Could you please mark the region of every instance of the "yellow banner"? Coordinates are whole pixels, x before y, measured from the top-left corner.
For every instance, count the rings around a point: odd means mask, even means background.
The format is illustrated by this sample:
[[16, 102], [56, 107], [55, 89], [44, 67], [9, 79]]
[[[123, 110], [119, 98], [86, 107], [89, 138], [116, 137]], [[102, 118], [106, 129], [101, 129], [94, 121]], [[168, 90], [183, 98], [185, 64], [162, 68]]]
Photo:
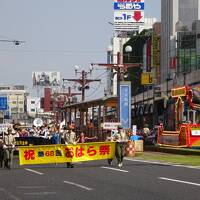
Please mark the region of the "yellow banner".
[[19, 157], [20, 165], [33, 164], [39, 164], [56, 163], [77, 162], [84, 161], [99, 160], [103, 159], [114, 158], [115, 152], [115, 142], [96, 142], [92, 143], [82, 143], [74, 145], [43, 145], [33, 146], [19, 147]]

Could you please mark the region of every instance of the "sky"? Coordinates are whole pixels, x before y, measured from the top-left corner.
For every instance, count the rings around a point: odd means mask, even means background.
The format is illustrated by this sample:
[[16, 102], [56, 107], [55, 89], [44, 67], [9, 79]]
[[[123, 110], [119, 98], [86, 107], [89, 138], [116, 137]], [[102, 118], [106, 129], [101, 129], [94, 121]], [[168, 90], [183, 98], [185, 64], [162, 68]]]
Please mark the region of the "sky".
[[[77, 0], [75, 1], [63, 0], [0, 0], [0, 40], [21, 40], [26, 42], [18, 46], [8, 42], [0, 42], [0, 85], [26, 85], [29, 89], [29, 91], [33, 91], [32, 86], [32, 71], [61, 71], [61, 78], [75, 78], [74, 67], [76, 65], [80, 66], [80, 70], [88, 70], [90, 63], [106, 63], [106, 51], [113, 34], [113, 28], [108, 22], [113, 22], [113, 0]], [[102, 82], [97, 84], [91, 84], [91, 88], [86, 94], [86, 98], [93, 99], [101, 93], [106, 86], [105, 77], [105, 69], [94, 70], [91, 78], [95, 78], [102, 79]], [[145, 0], [145, 17], [155, 17], [160, 20], [160, 0]]]

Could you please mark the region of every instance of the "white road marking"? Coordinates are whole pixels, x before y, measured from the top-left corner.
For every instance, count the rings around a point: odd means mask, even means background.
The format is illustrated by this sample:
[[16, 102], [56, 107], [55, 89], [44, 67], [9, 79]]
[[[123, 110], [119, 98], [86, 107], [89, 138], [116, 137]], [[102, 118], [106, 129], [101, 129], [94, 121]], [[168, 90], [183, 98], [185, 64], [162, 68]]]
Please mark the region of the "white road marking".
[[24, 193], [24, 195], [54, 195], [57, 193], [55, 192], [32, 192], [28, 193]]
[[41, 175], [45, 174], [31, 169], [25, 168], [25, 170], [35, 173]]
[[21, 200], [19, 198], [10, 193], [6, 190], [4, 188], [0, 188], [0, 191], [5, 193], [10, 199], [15, 200]]
[[76, 186], [77, 187], [90, 191], [94, 189], [78, 184], [73, 182], [67, 181], [62, 181], [65, 183]]
[[116, 171], [125, 172], [123, 173], [128, 173], [129, 171], [115, 168], [107, 167], [102, 167], [100, 168], [107, 169]]
[[159, 177], [159, 179], [164, 180], [175, 182], [186, 184], [198, 186], [200, 186], [200, 184], [198, 183], [191, 182], [178, 180], [176, 179], [172, 179], [163, 177]]
[[47, 187], [45, 186], [20, 186], [17, 188], [22, 189], [42, 189]]
[[166, 163], [155, 161], [151, 161], [141, 160], [128, 158], [124, 158], [124, 160], [126, 160], [134, 162], [148, 163], [162, 165], [168, 166], [179, 167], [185, 168], [196, 169], [200, 170], [200, 167], [196, 166], [190, 166], [178, 164], [167, 163], [166, 161]]

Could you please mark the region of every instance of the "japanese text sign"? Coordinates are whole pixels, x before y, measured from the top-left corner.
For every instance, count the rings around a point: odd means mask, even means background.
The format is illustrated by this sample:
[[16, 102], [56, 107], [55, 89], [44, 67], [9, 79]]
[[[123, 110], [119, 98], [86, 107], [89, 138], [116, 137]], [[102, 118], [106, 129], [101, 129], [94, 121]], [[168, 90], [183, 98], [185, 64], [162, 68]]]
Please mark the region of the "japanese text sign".
[[114, 158], [115, 152], [115, 142], [97, 142], [93, 143], [86, 143], [74, 145], [55, 145], [33, 146], [19, 147], [19, 157], [20, 165], [31, 164], [39, 164], [56, 163], [77, 162], [84, 161], [99, 160], [103, 159]]
[[131, 128], [131, 82], [127, 81], [123, 81], [125, 82], [120, 82], [120, 97], [119, 101], [120, 105], [120, 120], [122, 127], [128, 129], [126, 128]]

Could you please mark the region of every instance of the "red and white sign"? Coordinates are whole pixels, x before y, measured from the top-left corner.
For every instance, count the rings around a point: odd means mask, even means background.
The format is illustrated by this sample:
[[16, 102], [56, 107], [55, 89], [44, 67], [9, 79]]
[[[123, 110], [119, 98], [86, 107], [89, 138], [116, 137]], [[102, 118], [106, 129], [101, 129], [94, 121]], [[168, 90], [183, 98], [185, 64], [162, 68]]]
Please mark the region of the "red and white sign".
[[104, 122], [103, 125], [103, 129], [108, 130], [117, 130], [118, 126], [122, 124], [118, 122]]
[[[144, 24], [144, 0], [115, 0], [113, 1], [118, 3], [120, 4], [116, 7], [116, 10], [114, 10], [114, 27], [115, 31], [128, 31], [139, 30], [139, 26]], [[139, 7], [142, 9], [135, 10], [131, 10], [125, 7], [125, 9], [121, 9], [123, 8], [119, 6], [121, 5], [120, 2], [123, 6], [124, 5], [123, 3], [131, 3], [135, 3], [139, 5], [142, 3], [143, 6]]]

